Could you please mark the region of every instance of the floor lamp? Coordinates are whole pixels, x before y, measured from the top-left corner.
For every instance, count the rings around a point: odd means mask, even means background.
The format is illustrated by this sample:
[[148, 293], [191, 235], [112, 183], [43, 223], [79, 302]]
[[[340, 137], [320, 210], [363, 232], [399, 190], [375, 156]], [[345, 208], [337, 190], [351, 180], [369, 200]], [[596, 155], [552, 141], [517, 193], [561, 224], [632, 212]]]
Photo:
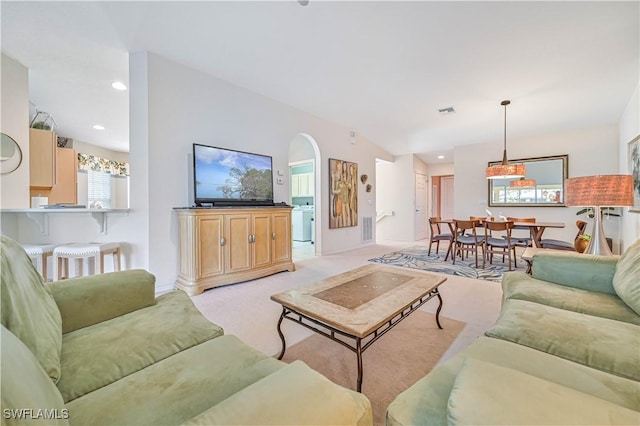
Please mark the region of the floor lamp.
[[566, 205], [571, 206], [590, 207], [594, 208], [594, 222], [589, 245], [585, 254], [613, 255], [607, 243], [603, 227], [600, 208], [604, 206], [610, 207], [633, 206], [633, 177], [629, 175], [598, 175], [572, 178], [567, 179], [565, 188], [566, 194]]

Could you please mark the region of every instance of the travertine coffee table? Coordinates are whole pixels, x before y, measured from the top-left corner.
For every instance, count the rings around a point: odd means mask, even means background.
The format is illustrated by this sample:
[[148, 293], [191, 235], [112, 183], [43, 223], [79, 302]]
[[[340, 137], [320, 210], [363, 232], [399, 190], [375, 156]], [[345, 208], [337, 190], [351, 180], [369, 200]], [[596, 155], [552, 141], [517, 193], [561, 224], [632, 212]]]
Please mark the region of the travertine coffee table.
[[282, 341], [282, 350], [277, 359], [283, 358], [286, 348], [285, 338], [281, 330], [282, 322], [285, 318], [306, 327], [343, 345], [356, 353], [358, 370], [357, 391], [361, 392], [363, 371], [362, 362], [362, 353], [384, 334], [429, 300], [436, 297], [440, 300], [435, 316], [436, 322], [440, 329], [439, 315], [443, 302], [437, 287], [446, 281], [445, 277], [413, 269], [375, 264], [371, 264], [322, 280], [311, 285], [271, 296], [272, 300], [282, 305], [283, 310], [277, 325], [278, 333]]

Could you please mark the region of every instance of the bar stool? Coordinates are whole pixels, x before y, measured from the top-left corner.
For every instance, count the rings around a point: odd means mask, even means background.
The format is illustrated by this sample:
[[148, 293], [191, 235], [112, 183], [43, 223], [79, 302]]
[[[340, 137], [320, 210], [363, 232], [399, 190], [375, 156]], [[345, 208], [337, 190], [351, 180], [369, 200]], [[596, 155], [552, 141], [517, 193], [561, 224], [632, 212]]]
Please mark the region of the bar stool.
[[113, 257], [113, 263], [114, 271], [120, 271], [120, 244], [116, 242], [110, 243], [76, 243], [57, 246], [53, 251], [54, 279], [59, 280], [63, 278], [63, 268], [67, 279], [69, 276], [69, 260], [80, 260], [80, 271], [79, 276], [83, 276], [83, 260], [87, 260], [94, 259], [95, 268], [93, 273], [104, 273], [104, 261], [105, 255], [111, 254]]
[[39, 245], [26, 244], [22, 244], [22, 246], [31, 259], [33, 264], [36, 269], [43, 277], [46, 283], [48, 279], [48, 258], [53, 255], [53, 251], [56, 246], [47, 244]]

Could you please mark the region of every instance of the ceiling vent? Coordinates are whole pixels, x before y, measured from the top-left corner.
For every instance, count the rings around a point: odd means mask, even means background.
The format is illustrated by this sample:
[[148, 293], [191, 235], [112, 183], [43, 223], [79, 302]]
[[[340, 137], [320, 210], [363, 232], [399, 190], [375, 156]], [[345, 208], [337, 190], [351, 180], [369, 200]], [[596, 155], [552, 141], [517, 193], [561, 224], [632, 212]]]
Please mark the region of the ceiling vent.
[[444, 115], [451, 114], [455, 113], [455, 111], [453, 107], [451, 106], [449, 107], [443, 108], [438, 110], [440, 114]]

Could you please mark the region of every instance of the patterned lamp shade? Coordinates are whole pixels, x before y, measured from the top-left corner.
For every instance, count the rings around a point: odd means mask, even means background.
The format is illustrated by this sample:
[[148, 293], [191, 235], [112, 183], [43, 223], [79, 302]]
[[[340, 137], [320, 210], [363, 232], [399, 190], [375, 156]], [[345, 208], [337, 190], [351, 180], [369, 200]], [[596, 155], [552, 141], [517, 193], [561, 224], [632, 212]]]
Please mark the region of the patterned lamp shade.
[[510, 187], [513, 188], [534, 188], [536, 185], [536, 180], [532, 179], [528, 179], [520, 178], [522, 179], [511, 181], [510, 183]]
[[607, 206], [611, 207], [622, 206], [632, 206], [634, 201], [633, 198], [633, 179], [632, 175], [598, 175], [594, 176], [589, 176], [572, 178], [566, 179], [566, 204], [569, 206]]
[[490, 166], [486, 168], [486, 179], [513, 179], [517, 178], [524, 177], [526, 173], [526, 168], [524, 164], [506, 164], [502, 164]]

